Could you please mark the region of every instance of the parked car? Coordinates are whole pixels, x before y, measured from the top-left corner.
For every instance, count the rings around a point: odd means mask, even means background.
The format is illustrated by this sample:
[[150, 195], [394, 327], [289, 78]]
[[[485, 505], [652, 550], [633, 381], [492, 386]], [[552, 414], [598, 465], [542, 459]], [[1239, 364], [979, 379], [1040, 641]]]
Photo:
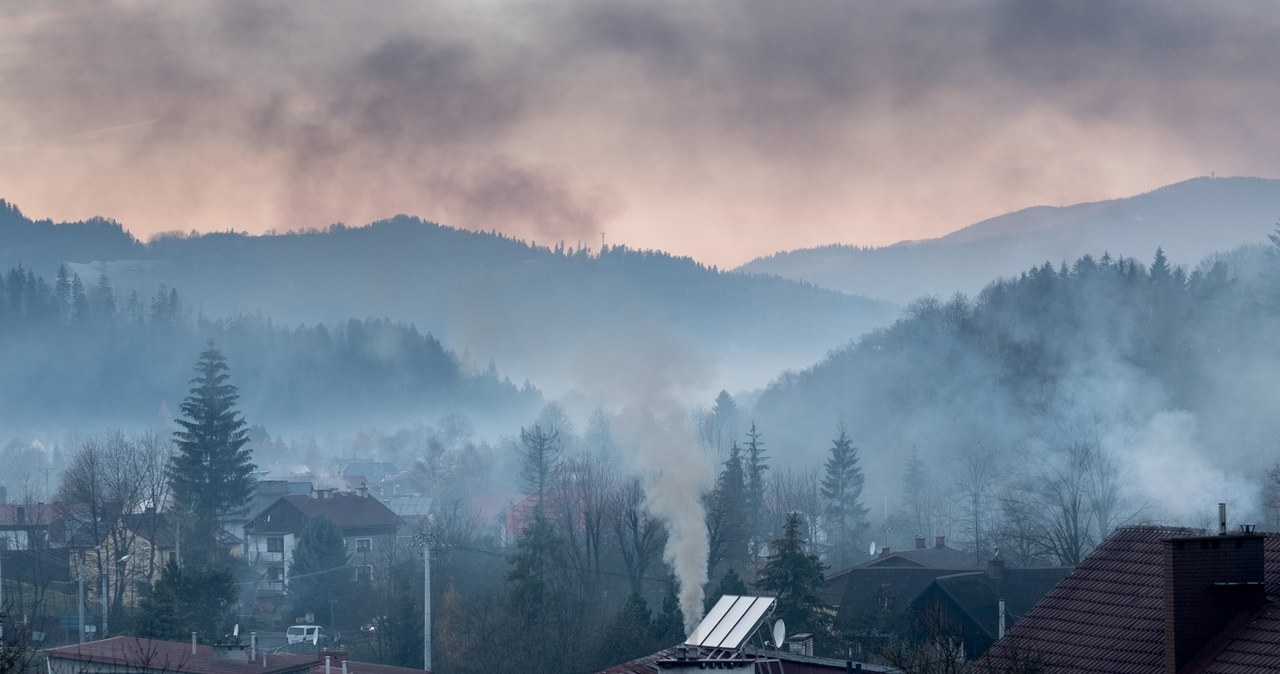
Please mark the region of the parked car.
[[326, 635], [323, 627], [315, 625], [295, 625], [287, 628], [286, 634], [287, 644], [306, 643], [318, 644], [326, 640]]

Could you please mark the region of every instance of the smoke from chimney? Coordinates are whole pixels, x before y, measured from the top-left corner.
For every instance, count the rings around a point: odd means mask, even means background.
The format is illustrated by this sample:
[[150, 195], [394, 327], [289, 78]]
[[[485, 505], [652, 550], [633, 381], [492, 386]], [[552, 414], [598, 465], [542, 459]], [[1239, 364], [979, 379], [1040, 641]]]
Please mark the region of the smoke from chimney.
[[663, 521], [669, 531], [663, 558], [672, 566], [680, 585], [678, 597], [687, 634], [701, 621], [709, 551], [703, 495], [713, 486], [714, 472], [710, 460], [691, 440], [692, 435], [678, 417], [658, 419], [650, 408], [626, 410], [621, 418], [620, 431], [637, 450], [632, 459], [646, 493], [645, 509], [653, 516]]

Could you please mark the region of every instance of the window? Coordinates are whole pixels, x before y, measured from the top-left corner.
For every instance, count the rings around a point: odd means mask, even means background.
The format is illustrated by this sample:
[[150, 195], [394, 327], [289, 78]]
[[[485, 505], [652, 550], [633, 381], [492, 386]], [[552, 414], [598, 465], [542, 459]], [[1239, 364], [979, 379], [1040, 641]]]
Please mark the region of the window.
[[280, 566], [272, 566], [267, 568], [267, 579], [271, 581], [280, 581], [284, 579], [284, 568]]
[[371, 581], [372, 577], [372, 565], [356, 565], [356, 581]]
[[372, 543], [372, 538], [359, 538], [355, 540], [357, 553], [366, 553], [371, 551]]
[[270, 553], [284, 553], [284, 541], [283, 537], [267, 537], [267, 551]]

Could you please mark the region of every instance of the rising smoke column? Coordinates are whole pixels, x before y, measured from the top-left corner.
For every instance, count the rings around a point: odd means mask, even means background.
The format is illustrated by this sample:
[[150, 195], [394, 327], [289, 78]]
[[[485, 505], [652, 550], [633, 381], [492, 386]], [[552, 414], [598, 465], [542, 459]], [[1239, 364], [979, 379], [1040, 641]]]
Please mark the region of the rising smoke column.
[[648, 408], [631, 408], [624, 412], [621, 421], [621, 429], [627, 442], [637, 450], [632, 458], [646, 493], [645, 509], [666, 524], [668, 535], [663, 558], [673, 569], [680, 585], [679, 597], [686, 633], [691, 632], [702, 619], [704, 587], [708, 580], [707, 569], [709, 545], [703, 496], [713, 485], [714, 473], [710, 460], [692, 441], [692, 434], [676, 412], [663, 419]]

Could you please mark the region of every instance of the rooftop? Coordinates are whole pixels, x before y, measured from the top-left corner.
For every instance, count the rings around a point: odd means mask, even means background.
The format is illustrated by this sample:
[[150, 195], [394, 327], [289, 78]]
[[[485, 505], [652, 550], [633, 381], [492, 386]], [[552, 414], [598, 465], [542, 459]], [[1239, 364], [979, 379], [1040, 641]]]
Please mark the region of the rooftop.
[[310, 670], [318, 661], [314, 656], [279, 654], [267, 654], [265, 667], [260, 659], [254, 662], [221, 657], [208, 645], [197, 645], [193, 655], [191, 643], [119, 636], [87, 643], [44, 650], [51, 661], [51, 671], [58, 671], [58, 666], [53, 661], [58, 659], [97, 665], [125, 665], [143, 672], [169, 672], [179, 674], [285, 674]]
[[[1007, 666], [1030, 657], [1047, 665], [1054, 671], [1118, 674], [1161, 674], [1167, 671], [1166, 620], [1171, 614], [1166, 602], [1177, 601], [1178, 594], [1166, 595], [1166, 576], [1170, 567], [1168, 548], [1191, 547], [1192, 542], [1234, 541], [1239, 537], [1205, 538], [1202, 531], [1164, 527], [1132, 527], [1118, 530], [1052, 590], [1000, 641], [973, 667], [973, 672], [1003, 671]], [[1257, 674], [1280, 671], [1280, 610], [1276, 593], [1280, 586], [1280, 534], [1250, 535], [1253, 540], [1261, 539], [1262, 573], [1265, 598], [1261, 605], [1220, 627], [1196, 657], [1178, 670], [1180, 674]], [[1238, 585], [1240, 583], [1204, 582], [1204, 587]], [[1194, 567], [1197, 573], [1209, 567], [1198, 561]]]

